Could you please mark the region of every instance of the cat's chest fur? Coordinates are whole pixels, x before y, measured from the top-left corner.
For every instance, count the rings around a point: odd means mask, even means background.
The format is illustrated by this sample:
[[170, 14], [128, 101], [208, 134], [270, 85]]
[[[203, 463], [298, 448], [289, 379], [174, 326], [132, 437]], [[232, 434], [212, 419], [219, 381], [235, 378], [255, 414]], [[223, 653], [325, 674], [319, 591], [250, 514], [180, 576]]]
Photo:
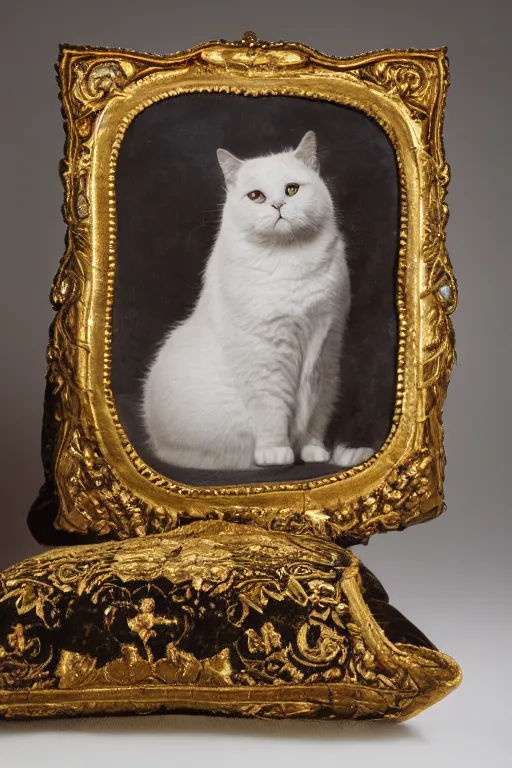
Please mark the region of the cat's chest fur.
[[[236, 248], [231, 247], [231, 258], [226, 259], [224, 253], [223, 268], [216, 275], [217, 305], [220, 313], [233, 322], [241, 330], [257, 332], [273, 327], [278, 336], [288, 331], [291, 336], [301, 337], [312, 334], [319, 325], [329, 325], [336, 319], [346, 288], [347, 277], [341, 237], [321, 238], [309, 248], [302, 247], [282, 249], [245, 249], [243, 256], [237, 259]], [[323, 252], [328, 247], [330, 251], [326, 257]]]
[[256, 248], [251, 251], [246, 247], [242, 254], [221, 241], [217, 247], [223, 247], [218, 263], [214, 254], [206, 291], [210, 295], [211, 325], [215, 327], [236, 380], [258, 375], [268, 385], [274, 382], [294, 415], [291, 427], [293, 433], [303, 433], [319, 397], [322, 380], [331, 375], [326, 369], [329, 357], [337, 358], [350, 295], [343, 243], [338, 232], [320, 237], [308, 248], [300, 247], [266, 251]]

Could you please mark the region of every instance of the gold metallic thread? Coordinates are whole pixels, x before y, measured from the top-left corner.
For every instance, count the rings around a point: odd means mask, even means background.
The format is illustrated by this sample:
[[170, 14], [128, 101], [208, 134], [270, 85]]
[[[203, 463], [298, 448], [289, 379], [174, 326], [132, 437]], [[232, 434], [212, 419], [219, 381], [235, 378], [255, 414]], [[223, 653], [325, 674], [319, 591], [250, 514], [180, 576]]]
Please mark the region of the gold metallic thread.
[[7, 631], [0, 634], [0, 717], [21, 717], [185, 710], [259, 717], [369, 718], [408, 719], [446, 695], [460, 683], [460, 670], [453, 660], [438, 651], [405, 643], [391, 644], [366, 603], [357, 557], [326, 539], [263, 531], [259, 526], [200, 521], [168, 534], [100, 544], [57, 549], [17, 564], [0, 575], [0, 614]]

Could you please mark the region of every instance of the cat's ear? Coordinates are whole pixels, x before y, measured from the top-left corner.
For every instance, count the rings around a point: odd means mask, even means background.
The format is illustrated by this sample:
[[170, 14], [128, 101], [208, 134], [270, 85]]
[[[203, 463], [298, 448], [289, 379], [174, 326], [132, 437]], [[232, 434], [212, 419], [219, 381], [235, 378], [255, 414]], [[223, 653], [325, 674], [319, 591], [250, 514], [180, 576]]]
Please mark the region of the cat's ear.
[[237, 173], [243, 163], [244, 162], [225, 149], [219, 148], [217, 151], [217, 157], [227, 185], [232, 184], [234, 181]]
[[304, 136], [294, 152], [295, 157], [307, 166], [316, 171], [319, 167], [317, 155], [317, 142], [315, 133], [312, 131], [308, 131]]

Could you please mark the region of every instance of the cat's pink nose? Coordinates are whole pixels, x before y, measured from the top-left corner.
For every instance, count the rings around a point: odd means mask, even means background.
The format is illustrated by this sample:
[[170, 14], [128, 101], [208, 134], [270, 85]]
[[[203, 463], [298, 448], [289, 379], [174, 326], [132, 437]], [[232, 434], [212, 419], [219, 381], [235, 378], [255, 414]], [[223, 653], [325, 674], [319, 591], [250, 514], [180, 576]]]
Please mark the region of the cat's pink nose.
[[278, 203], [273, 203], [272, 206], [273, 207], [277, 210], [280, 211], [280, 210], [283, 206], [286, 203], [283, 201]]

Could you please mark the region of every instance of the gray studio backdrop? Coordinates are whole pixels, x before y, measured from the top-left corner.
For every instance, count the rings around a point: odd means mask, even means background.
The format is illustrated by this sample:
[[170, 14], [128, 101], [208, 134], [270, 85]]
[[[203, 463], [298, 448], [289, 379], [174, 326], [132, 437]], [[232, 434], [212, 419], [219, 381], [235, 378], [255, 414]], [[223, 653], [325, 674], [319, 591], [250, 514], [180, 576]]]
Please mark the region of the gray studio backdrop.
[[509, 40], [512, 19], [508, 0], [467, 1], [435, 0], [367, 0], [363, 3], [334, 0], [259, 0], [255, 2], [180, 2], [149, 0], [23, 1], [1, 4], [1, 161], [0, 168], [2, 271], [2, 370], [0, 568], [39, 551], [26, 530], [26, 514], [42, 480], [39, 451], [47, 330], [52, 314], [47, 295], [63, 249], [64, 229], [60, 214], [62, 191], [57, 172], [65, 138], [53, 69], [60, 42], [119, 47], [162, 53], [182, 49], [212, 38], [240, 39], [245, 29], [254, 29], [261, 38], [296, 40], [326, 52], [344, 56], [382, 48], [447, 46], [452, 70], [445, 126], [445, 147], [452, 172], [448, 244], [460, 288], [460, 306], [454, 317], [459, 362], [449, 391], [445, 417], [448, 462], [446, 486], [447, 512], [438, 520], [403, 532], [374, 537], [367, 548], [356, 552], [382, 580], [397, 605], [446, 652], [453, 654], [465, 669], [467, 687], [473, 677], [491, 694], [497, 718], [503, 709], [505, 685], [496, 685], [500, 669], [498, 655], [482, 675], [477, 660], [483, 621], [486, 645], [498, 647], [507, 633], [512, 540], [508, 491], [511, 471], [510, 374], [511, 331], [510, 170], [510, 79]]

